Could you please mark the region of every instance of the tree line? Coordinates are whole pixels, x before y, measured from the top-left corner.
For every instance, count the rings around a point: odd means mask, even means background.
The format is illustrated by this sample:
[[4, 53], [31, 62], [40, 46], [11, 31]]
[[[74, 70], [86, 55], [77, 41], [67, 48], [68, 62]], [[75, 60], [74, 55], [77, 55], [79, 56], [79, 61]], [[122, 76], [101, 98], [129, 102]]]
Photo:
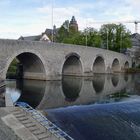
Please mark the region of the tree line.
[[67, 29], [62, 25], [59, 29], [57, 34], [55, 37], [55, 41], [60, 43], [64, 43], [80, 45], [88, 46], [93, 47], [108, 49], [113, 51], [120, 52], [124, 52], [126, 49], [131, 47], [131, 33], [124, 25], [120, 24], [119, 25], [115, 24], [103, 24], [98, 32], [95, 28], [88, 27], [86, 28], [82, 31], [76, 31], [72, 28]]

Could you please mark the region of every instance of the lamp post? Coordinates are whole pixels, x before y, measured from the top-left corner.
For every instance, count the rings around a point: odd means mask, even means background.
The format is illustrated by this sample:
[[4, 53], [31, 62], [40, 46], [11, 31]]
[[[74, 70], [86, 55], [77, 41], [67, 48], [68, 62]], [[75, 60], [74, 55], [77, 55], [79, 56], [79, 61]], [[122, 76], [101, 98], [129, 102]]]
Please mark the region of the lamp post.
[[53, 26], [53, 22], [54, 10], [53, 12], [54, 8], [54, 0], [51, 1], [51, 7], [52, 5], [51, 9], [52, 11], [51, 12], [52, 16], [51, 17], [52, 24], [52, 28], [51, 39], [53, 43], [54, 41], [54, 35]]
[[120, 34], [120, 52], [121, 54], [122, 44], [122, 31]]
[[107, 50], [109, 49], [108, 46], [109, 48], [108, 43], [108, 28], [107, 31]]

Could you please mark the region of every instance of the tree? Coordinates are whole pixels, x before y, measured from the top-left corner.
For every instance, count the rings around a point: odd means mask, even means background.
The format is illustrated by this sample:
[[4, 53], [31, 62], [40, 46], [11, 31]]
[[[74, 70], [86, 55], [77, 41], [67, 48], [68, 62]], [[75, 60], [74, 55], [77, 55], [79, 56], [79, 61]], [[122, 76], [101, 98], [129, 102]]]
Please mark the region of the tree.
[[83, 30], [85, 31], [76, 31], [72, 29], [74, 28], [69, 28], [69, 30], [63, 27], [62, 25], [58, 32], [56, 39], [57, 42], [64, 43], [80, 45], [102, 48], [104, 48], [115, 51], [120, 52], [124, 51], [127, 48], [131, 47], [130, 33], [131, 32], [127, 30], [124, 25], [120, 24], [119, 25], [113, 24], [104, 24], [106, 25], [102, 25], [100, 30], [99, 33], [96, 29], [89, 27], [85, 29]]
[[95, 47], [99, 47], [97, 48], [101, 47], [101, 43], [102, 43], [101, 37], [97, 30], [93, 28], [89, 27], [85, 29], [84, 32], [85, 35], [87, 39], [86, 38], [87, 44], [86, 42], [87, 46]]
[[63, 43], [63, 41], [66, 39], [64, 38], [68, 38], [69, 34], [67, 29], [63, 28], [65, 27], [63, 26], [62, 25], [58, 31], [58, 33], [56, 37], [56, 42]]
[[124, 25], [120, 24], [119, 25], [113, 24], [104, 24], [106, 25], [102, 25], [100, 30], [100, 34], [103, 42], [103, 44], [107, 49], [115, 51], [120, 52], [125, 49], [128, 48], [132, 47], [131, 46], [130, 34], [130, 30], [129, 32]]

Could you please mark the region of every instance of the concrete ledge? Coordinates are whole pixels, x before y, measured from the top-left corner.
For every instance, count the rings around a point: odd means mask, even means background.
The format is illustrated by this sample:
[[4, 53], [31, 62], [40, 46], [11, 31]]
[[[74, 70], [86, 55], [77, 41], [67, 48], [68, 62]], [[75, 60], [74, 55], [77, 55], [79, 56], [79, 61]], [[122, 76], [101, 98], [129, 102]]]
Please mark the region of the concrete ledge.
[[6, 107], [12, 107], [13, 105], [12, 97], [11, 97], [10, 93], [5, 93], [5, 103]]
[[4, 117], [2, 117], [3, 122], [14, 131], [17, 136], [23, 140], [38, 140], [28, 129], [24, 127], [25, 126], [21, 124], [14, 116], [15, 115], [10, 114]]

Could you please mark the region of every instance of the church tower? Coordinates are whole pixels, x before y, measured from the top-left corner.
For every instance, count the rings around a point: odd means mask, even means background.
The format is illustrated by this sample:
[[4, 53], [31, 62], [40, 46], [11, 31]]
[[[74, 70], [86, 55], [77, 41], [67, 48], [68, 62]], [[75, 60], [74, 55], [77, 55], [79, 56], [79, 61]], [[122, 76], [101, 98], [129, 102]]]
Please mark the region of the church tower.
[[73, 30], [71, 31], [78, 32], [78, 25], [76, 20], [74, 16], [73, 15], [69, 25], [69, 28]]

